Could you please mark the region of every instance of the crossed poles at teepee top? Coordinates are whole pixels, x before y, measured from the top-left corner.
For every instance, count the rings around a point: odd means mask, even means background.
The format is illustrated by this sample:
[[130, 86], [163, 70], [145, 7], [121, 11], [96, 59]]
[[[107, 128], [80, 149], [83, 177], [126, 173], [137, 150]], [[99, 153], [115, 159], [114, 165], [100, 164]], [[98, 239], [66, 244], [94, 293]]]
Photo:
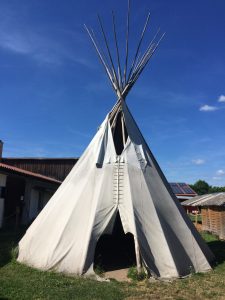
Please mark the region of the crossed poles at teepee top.
[[101, 45], [97, 39], [95, 34], [93, 30], [89, 28], [84, 24], [84, 26], [91, 40], [99, 58], [112, 85], [112, 86], [118, 97], [118, 101], [120, 102], [125, 99], [128, 93], [141, 74], [144, 69], [148, 63], [150, 59], [158, 47], [165, 33], [159, 37], [160, 30], [159, 28], [152, 40], [148, 44], [147, 48], [141, 56], [140, 50], [149, 22], [150, 17], [150, 13], [148, 13], [137, 47], [130, 69], [128, 71], [129, 45], [130, 19], [130, 0], [128, 0], [127, 20], [126, 25], [126, 34], [125, 55], [125, 59], [123, 71], [122, 70], [121, 60], [118, 43], [116, 28], [115, 15], [112, 10], [112, 18], [114, 41], [115, 45], [116, 57], [116, 65], [113, 59], [112, 54], [109, 47], [108, 41], [103, 25], [102, 20], [98, 14], [98, 19], [102, 36], [104, 42], [105, 50]]

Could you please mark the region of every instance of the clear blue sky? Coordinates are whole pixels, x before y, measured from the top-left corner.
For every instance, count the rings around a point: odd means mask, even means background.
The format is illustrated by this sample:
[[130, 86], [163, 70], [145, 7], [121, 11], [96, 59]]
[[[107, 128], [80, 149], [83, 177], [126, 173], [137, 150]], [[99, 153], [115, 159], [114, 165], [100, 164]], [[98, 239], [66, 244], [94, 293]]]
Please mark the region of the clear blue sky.
[[[65, 1], [57, 0], [0, 0], [0, 137], [4, 142], [4, 156], [79, 157], [109, 110], [115, 102], [116, 98], [104, 74], [83, 28], [84, 22], [96, 29], [97, 25], [96, 12], [102, 14], [107, 32], [111, 30], [111, 10], [114, 9], [117, 15], [121, 47], [124, 42], [122, 36], [125, 23], [127, 0], [85, 0], [81, 1], [69, 0]], [[132, 9], [131, 16], [132, 24], [131, 36], [136, 42], [148, 10], [151, 12], [151, 29], [148, 36], [152, 36], [159, 26], [166, 32], [166, 36], [156, 54], [128, 97], [127, 102], [148, 143], [169, 181], [183, 181], [192, 183], [201, 178], [214, 185], [225, 185], [225, 27], [225, 0], [191, 0], [187, 1], [169, 0], [132, 0]]]

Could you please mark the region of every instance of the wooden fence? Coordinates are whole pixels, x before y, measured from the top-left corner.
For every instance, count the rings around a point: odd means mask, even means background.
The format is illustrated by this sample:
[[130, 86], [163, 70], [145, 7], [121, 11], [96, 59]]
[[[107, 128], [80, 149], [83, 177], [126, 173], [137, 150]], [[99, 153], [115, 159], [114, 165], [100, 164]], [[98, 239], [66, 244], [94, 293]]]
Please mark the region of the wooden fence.
[[211, 206], [209, 207], [202, 207], [201, 211], [202, 219], [202, 230], [204, 231], [208, 231], [214, 234], [219, 236], [220, 239], [225, 239], [225, 207], [219, 206]]

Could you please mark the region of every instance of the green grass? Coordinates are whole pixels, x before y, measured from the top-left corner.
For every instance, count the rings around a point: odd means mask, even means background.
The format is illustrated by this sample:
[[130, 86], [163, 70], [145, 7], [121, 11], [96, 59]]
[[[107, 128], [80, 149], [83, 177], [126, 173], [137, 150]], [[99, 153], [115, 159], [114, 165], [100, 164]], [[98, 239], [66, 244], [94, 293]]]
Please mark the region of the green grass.
[[0, 230], [0, 299], [21, 299], [19, 300], [28, 299], [83, 299], [178, 299], [225, 299], [225, 242], [220, 241], [214, 236], [206, 233], [202, 234], [205, 239], [216, 256], [216, 264], [213, 271], [203, 274], [195, 274], [185, 279], [176, 280], [172, 282], [148, 281], [149, 280], [137, 281], [133, 281], [130, 283], [120, 283], [115, 281], [107, 282], [98, 282], [86, 279], [70, 277], [55, 273], [38, 271], [20, 264], [16, 262], [14, 249], [24, 230], [17, 231], [9, 230]]
[[[196, 216], [192, 214], [188, 214], [188, 215], [192, 222], [195, 222], [196, 220]], [[201, 215], [197, 215], [197, 221], [198, 223], [202, 223], [202, 216]]]

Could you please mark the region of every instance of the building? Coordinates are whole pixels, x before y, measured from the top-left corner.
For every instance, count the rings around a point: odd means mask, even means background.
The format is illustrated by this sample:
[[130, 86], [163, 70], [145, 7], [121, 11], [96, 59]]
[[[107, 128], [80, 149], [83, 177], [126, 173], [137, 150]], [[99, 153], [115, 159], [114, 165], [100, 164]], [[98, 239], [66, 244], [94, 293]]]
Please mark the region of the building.
[[216, 193], [203, 195], [195, 197], [192, 199], [187, 200], [182, 203], [182, 204], [185, 208], [185, 209], [190, 211], [190, 208], [197, 210], [201, 213], [202, 225], [201, 229], [204, 231], [210, 232], [217, 235], [219, 238], [225, 240], [225, 192], [220, 192], [222, 193]]
[[37, 215], [54, 193], [70, 170], [78, 159], [63, 159], [63, 164], [61, 159], [21, 158], [2, 158], [3, 146], [3, 142], [0, 140], [0, 226], [8, 224], [29, 224]]
[[196, 196], [198, 195], [188, 184], [184, 183], [173, 183], [175, 182], [171, 183], [170, 184], [174, 193], [181, 203], [182, 202], [186, 200], [191, 199]]
[[[2, 157], [3, 147], [3, 142], [0, 140], [0, 228], [2, 223], [7, 224], [29, 224], [35, 218], [57, 189], [69, 173], [78, 160], [80, 158], [10, 158]], [[197, 195], [186, 183], [171, 183], [171, 188], [181, 202]]]

